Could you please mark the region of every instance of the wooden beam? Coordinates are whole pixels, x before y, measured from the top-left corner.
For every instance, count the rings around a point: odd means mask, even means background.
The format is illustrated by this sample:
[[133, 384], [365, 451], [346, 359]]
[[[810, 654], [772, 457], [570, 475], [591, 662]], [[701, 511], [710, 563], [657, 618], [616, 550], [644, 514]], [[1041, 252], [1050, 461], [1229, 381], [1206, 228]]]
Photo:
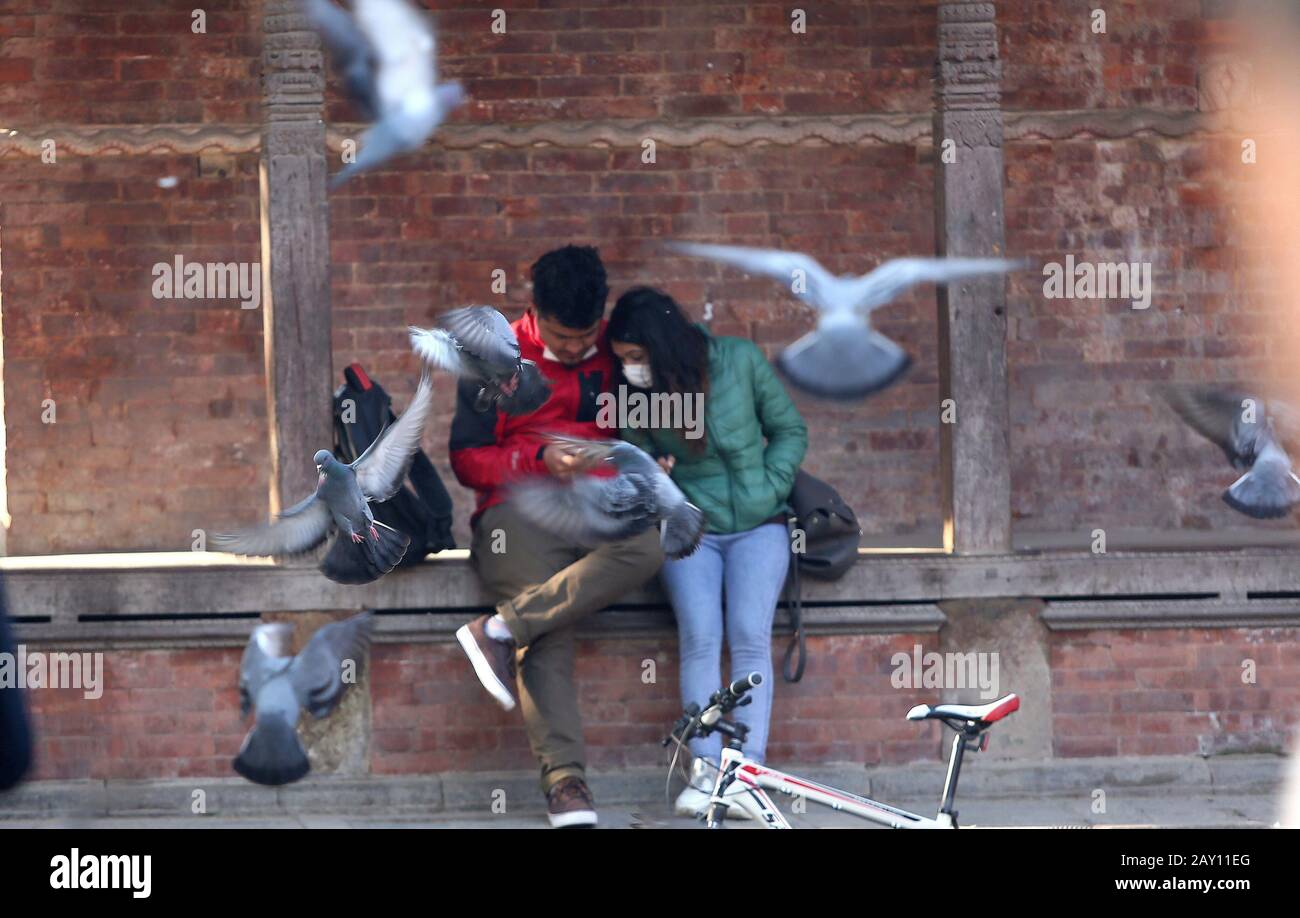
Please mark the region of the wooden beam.
[[[1035, 597], [1049, 600], [1049, 625], [1061, 628], [1099, 614], [1109, 628], [1124, 620], [1154, 622], [1172, 611], [1185, 621], [1217, 626], [1288, 620], [1292, 597], [1300, 597], [1300, 550], [1255, 549], [1235, 551], [1179, 552], [1047, 553], [1039, 555], [956, 556], [943, 554], [863, 556], [839, 582], [804, 581], [807, 607], [824, 610], [823, 624], [849, 632], [888, 620], [895, 630], [925, 630], [939, 601], [1007, 597]], [[466, 558], [427, 561], [360, 588], [333, 584], [313, 569], [260, 564], [153, 568], [89, 568], [5, 570], [10, 613], [25, 622], [25, 634], [106, 634], [115, 631], [139, 638], [247, 633], [248, 620], [222, 617], [324, 609], [357, 610], [368, 608], [403, 611], [402, 620], [411, 621], [430, 611], [448, 619], [491, 606]], [[623, 597], [622, 606], [650, 612], [666, 605], [661, 592], [654, 584]], [[1105, 607], [1064, 602], [1071, 598], [1090, 601], [1109, 599]]]
[[[972, 554], [1007, 552], [1010, 548], [1009, 424], [1006, 375], [1004, 278], [993, 276], [938, 288], [940, 405], [951, 409], [941, 425], [941, 467], [943, 479], [944, 545], [953, 552]], [[934, 120], [937, 252], [941, 255], [975, 257], [1004, 255], [1002, 124], [1000, 105], [1000, 67], [993, 2], [947, 2], [939, 3], [938, 50], [939, 61]]]
[[263, 16], [264, 119], [260, 168], [264, 339], [272, 461], [271, 504], [276, 511], [308, 494], [315, 486], [314, 451], [333, 445], [332, 403], [331, 314], [329, 279], [327, 176], [323, 115], [324, 63], [317, 34], [310, 29], [297, 0], [267, 0]]

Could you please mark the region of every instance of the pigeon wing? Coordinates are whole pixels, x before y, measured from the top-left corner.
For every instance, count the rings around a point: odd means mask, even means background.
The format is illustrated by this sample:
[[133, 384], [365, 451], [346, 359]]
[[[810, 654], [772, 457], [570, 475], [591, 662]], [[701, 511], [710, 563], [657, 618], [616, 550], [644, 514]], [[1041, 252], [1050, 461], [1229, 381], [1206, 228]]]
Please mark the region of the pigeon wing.
[[[792, 294], [811, 306], [829, 309], [828, 293], [838, 279], [813, 258], [804, 254], [771, 249], [678, 242], [669, 244], [670, 248], [683, 254], [727, 264], [751, 274], [763, 275], [783, 283]], [[805, 282], [797, 286], [795, 281], [800, 278]], [[803, 292], [796, 292], [796, 286], [800, 287]]]
[[438, 321], [439, 326], [449, 332], [463, 348], [493, 367], [505, 371], [518, 365], [520, 358], [520, 349], [518, 341], [509, 323], [500, 312], [488, 306], [472, 306], [453, 310], [443, 314]]
[[1274, 397], [1267, 400], [1267, 414], [1272, 421], [1276, 439], [1294, 449], [1300, 448], [1300, 412], [1288, 402]]
[[640, 473], [654, 483], [657, 492], [662, 485], [661, 478], [675, 489], [671, 479], [650, 455], [634, 444], [624, 441], [611, 441], [608, 448], [608, 454], [620, 471]]
[[442, 329], [426, 329], [410, 326], [409, 330], [411, 347], [415, 354], [425, 363], [436, 369], [456, 375], [462, 373], [462, 364], [459, 347], [454, 337], [448, 332]]
[[885, 261], [874, 270], [852, 282], [853, 300], [859, 309], [869, 311], [895, 299], [910, 287], [927, 282], [942, 284], [978, 275], [1006, 273], [1024, 266], [1023, 262], [1004, 259], [972, 258], [900, 258]]
[[378, 113], [377, 89], [374, 80], [375, 57], [369, 40], [352, 16], [329, 0], [303, 0], [304, 11], [311, 24], [320, 35], [335, 66], [342, 74], [350, 96], [362, 108], [367, 119], [373, 119]]
[[352, 673], [359, 674], [369, 644], [373, 614], [366, 612], [351, 618], [322, 626], [311, 638], [289, 666], [289, 677], [300, 704], [318, 718], [328, 715], [339, 701], [348, 684], [343, 677], [343, 665], [346, 660], [353, 663]]
[[396, 421], [389, 425], [351, 466], [355, 473], [358, 486], [368, 500], [379, 502], [389, 499], [403, 485], [415, 453], [419, 449], [426, 421], [431, 412], [433, 401], [432, 378], [426, 373], [421, 376], [417, 390], [406, 409]]
[[282, 513], [271, 523], [230, 534], [214, 534], [213, 545], [223, 551], [246, 556], [289, 556], [303, 554], [312, 550], [325, 541], [333, 524], [331, 513], [325, 501], [320, 499], [318, 494], [314, 494]]
[[[1243, 426], [1238, 424], [1253, 397], [1244, 392], [1226, 390], [1205, 386], [1167, 386], [1160, 390], [1163, 398], [1188, 425], [1222, 449], [1233, 466], [1244, 466], [1253, 461], [1253, 447], [1238, 436]], [[1265, 407], [1261, 400], [1255, 399], [1258, 420], [1263, 420]]]
[[409, 109], [414, 99], [430, 108], [435, 104], [433, 96], [436, 73], [436, 41], [432, 23], [428, 15], [405, 0], [356, 0], [355, 17], [357, 25], [372, 46], [377, 62], [377, 93], [381, 111], [385, 114]]
[[606, 484], [600, 479], [587, 477], [577, 478], [568, 484], [541, 477], [522, 481], [511, 487], [509, 499], [521, 516], [544, 530], [578, 545], [590, 545], [631, 535], [645, 527], [644, 520], [613, 517], [605, 509], [604, 491]]

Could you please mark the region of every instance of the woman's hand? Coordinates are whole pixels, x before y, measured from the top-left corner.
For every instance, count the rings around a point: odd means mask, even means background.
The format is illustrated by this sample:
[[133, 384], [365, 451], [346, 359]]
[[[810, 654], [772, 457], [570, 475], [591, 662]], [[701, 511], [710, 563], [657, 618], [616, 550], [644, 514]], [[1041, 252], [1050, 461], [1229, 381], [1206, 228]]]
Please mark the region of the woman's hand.
[[673, 468], [675, 465], [675, 457], [671, 455], [658, 457], [657, 462], [666, 474], [671, 475]]

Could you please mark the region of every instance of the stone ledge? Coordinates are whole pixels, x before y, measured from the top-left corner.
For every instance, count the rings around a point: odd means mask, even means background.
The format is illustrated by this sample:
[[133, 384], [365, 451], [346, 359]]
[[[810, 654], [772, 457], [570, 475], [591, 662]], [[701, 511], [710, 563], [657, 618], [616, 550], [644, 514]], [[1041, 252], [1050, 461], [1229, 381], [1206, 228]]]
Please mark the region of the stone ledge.
[[1133, 600], [1102, 602], [1054, 602], [1047, 605], [1040, 617], [1048, 629], [1055, 630], [1258, 627], [1294, 627], [1300, 624], [1300, 599], [1262, 599], [1226, 601], [1216, 599], [1158, 600], [1151, 601]]
[[[0, 797], [0, 820], [60, 817], [155, 816], [190, 816], [194, 790], [205, 790], [207, 816], [268, 816], [289, 813], [349, 813], [361, 811], [398, 815], [490, 812], [494, 792], [504, 791], [508, 812], [536, 812], [543, 807], [535, 771], [509, 771], [418, 776], [374, 776], [366, 778], [315, 777], [281, 788], [259, 787], [236, 777], [133, 781], [103, 780], [30, 782]], [[1274, 755], [1221, 756], [1209, 758], [1175, 756], [1065, 759], [1024, 762], [987, 760], [976, 754], [966, 759], [957, 800], [1080, 796], [1087, 799], [1098, 787], [1112, 794], [1177, 795], [1232, 793], [1276, 794], [1281, 787], [1285, 758]], [[940, 799], [945, 765], [937, 761], [867, 769], [853, 762], [792, 769], [801, 776], [889, 801]], [[666, 768], [640, 768], [590, 773], [589, 782], [599, 805], [637, 804], [662, 797]]]
[[[1300, 624], [1300, 549], [1257, 547], [1190, 551], [1045, 552], [976, 556], [919, 551], [861, 552], [858, 561], [838, 582], [805, 581], [806, 617], [810, 633], [916, 632], [938, 630], [945, 621], [935, 605], [942, 600], [1041, 596], [1049, 601], [1048, 627], [1250, 627]], [[180, 552], [153, 556], [150, 564], [109, 563], [98, 556], [59, 567], [56, 559], [6, 559], [4, 571], [10, 611], [24, 640], [119, 646], [230, 646], [242, 643], [252, 622], [268, 612], [378, 610], [382, 614], [378, 640], [442, 640], [450, 627], [491, 606], [463, 552], [436, 557], [360, 588], [328, 582], [312, 566], [247, 563]], [[589, 634], [658, 634], [669, 625], [664, 597], [654, 583], [628, 594], [617, 608], [641, 618], [594, 617]], [[1189, 565], [1196, 571], [1196, 583], [1188, 585]]]

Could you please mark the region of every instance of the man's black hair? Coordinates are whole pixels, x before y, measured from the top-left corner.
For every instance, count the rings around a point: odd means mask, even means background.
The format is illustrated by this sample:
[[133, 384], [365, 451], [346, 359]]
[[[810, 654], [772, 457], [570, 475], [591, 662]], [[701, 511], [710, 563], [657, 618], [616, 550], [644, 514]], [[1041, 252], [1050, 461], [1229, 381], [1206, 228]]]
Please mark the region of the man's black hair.
[[602, 318], [609, 291], [605, 269], [595, 247], [568, 245], [544, 254], [530, 267], [533, 286], [533, 303], [538, 312], [568, 328], [588, 329]]

